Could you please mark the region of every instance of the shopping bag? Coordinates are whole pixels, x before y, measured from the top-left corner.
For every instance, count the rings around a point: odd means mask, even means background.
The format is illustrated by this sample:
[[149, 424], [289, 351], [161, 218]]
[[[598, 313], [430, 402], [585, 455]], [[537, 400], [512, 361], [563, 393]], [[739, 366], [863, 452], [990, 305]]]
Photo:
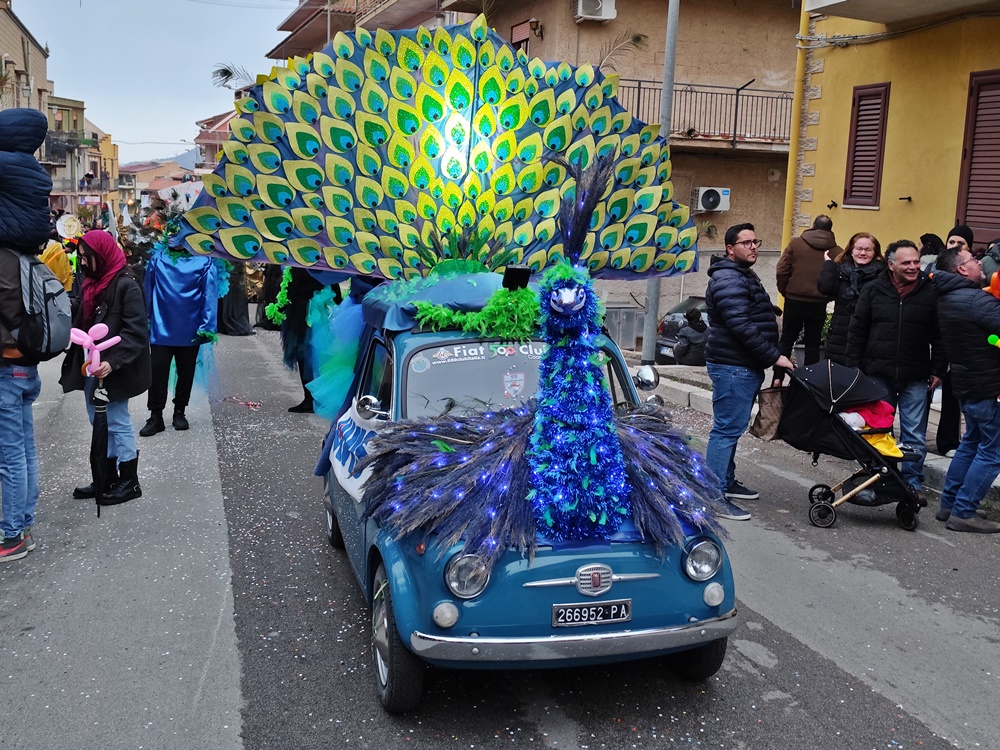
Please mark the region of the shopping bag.
[[773, 387], [760, 390], [758, 394], [758, 411], [749, 429], [750, 433], [761, 440], [770, 441], [777, 438], [778, 428], [782, 414], [790, 389], [786, 387]]

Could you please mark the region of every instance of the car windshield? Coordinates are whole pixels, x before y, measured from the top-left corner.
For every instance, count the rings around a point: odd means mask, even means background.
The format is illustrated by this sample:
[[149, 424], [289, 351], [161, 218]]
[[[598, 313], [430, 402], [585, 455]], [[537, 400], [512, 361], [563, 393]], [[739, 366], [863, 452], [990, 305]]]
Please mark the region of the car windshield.
[[[416, 350], [405, 363], [403, 417], [409, 419], [448, 414], [459, 415], [517, 406], [524, 403], [536, 394], [539, 382], [538, 366], [548, 346], [542, 341], [519, 342], [485, 341], [465, 339], [436, 344]], [[609, 352], [605, 351], [608, 361], [606, 368], [613, 403], [620, 405], [629, 402], [629, 392], [622, 382], [622, 372]]]

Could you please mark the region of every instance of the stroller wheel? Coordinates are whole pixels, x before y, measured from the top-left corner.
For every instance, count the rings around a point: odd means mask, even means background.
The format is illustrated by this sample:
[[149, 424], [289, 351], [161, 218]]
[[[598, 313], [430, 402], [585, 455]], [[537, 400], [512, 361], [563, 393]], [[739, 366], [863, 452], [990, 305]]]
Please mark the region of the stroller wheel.
[[896, 507], [896, 513], [899, 524], [904, 530], [911, 531], [915, 531], [919, 524], [918, 514], [916, 509], [906, 503], [898, 503]]
[[828, 485], [822, 484], [818, 484], [809, 489], [809, 499], [811, 504], [822, 503], [832, 504], [835, 497], [833, 490]]
[[833, 525], [836, 521], [836, 510], [829, 502], [819, 501], [810, 506], [809, 513], [809, 520], [814, 526], [822, 528], [827, 528]]

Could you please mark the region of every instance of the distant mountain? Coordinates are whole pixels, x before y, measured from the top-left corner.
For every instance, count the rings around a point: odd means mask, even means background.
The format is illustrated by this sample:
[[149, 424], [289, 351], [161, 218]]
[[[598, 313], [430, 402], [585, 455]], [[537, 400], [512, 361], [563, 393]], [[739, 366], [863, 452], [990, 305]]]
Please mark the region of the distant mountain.
[[197, 147], [193, 148], [178, 155], [169, 156], [152, 159], [146, 159], [138, 161], [133, 161], [121, 164], [121, 166], [127, 166], [131, 164], [154, 162], [164, 162], [173, 161], [177, 162], [179, 166], [188, 169], [193, 170], [198, 159], [198, 153], [199, 151]]

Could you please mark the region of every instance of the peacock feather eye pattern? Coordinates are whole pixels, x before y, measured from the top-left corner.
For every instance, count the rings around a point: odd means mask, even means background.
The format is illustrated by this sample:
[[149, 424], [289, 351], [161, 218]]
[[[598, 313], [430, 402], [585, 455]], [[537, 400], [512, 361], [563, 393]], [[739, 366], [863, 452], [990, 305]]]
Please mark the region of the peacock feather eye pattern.
[[581, 258], [595, 277], [631, 279], [688, 272], [697, 268], [696, 230], [687, 207], [675, 203], [669, 149], [656, 124], [639, 123], [617, 100], [619, 80], [592, 66], [542, 61], [510, 47], [480, 16], [468, 24], [449, 27], [339, 32], [324, 50], [277, 65], [234, 103], [236, 113], [215, 174], [204, 176], [205, 188], [173, 242], [196, 253], [402, 278], [428, 273], [425, 253], [437, 234], [471, 230], [495, 253], [506, 253], [537, 271], [564, 260], [560, 205], [576, 196], [575, 182], [554, 156], [585, 167], [601, 156], [614, 158], [613, 179], [595, 208]]

